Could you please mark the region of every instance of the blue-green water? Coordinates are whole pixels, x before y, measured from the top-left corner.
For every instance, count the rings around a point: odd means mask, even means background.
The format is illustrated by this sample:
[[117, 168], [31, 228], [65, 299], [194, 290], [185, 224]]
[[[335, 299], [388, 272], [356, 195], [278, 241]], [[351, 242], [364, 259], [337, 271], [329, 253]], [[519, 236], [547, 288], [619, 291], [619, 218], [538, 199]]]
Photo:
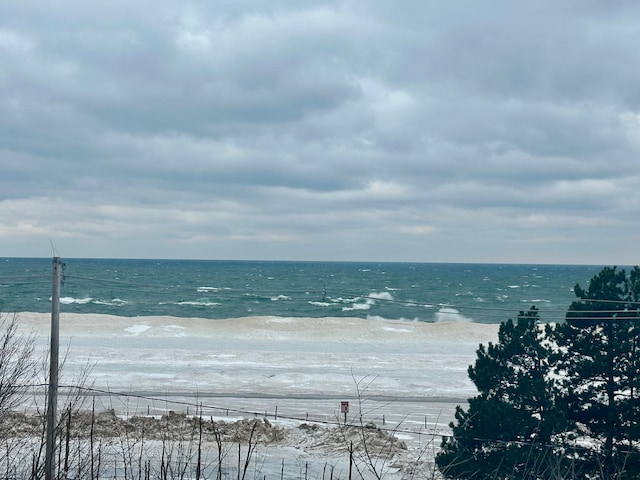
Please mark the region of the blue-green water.
[[[110, 314], [129, 317], [155, 315], [219, 319], [251, 316], [344, 317], [403, 319], [429, 322], [464, 318], [483, 323], [497, 323], [512, 317], [534, 305], [540, 309], [542, 321], [560, 321], [574, 297], [573, 286], [578, 283], [584, 286], [602, 267], [595, 266], [547, 265], [377, 263], [242, 261], [195, 261], [112, 259], [63, 259], [65, 266], [61, 296], [61, 312]], [[23, 311], [46, 312], [51, 309], [52, 259], [2, 258], [0, 262], [0, 309], [4, 312]]]

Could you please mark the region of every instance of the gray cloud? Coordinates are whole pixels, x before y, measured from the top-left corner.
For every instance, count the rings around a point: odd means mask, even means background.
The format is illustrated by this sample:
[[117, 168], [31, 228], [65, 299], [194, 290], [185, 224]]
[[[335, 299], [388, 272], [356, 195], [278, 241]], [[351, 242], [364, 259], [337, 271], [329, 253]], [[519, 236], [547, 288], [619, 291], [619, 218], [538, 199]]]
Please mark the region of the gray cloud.
[[637, 263], [633, 254], [640, 232], [634, 221], [640, 210], [635, 192], [640, 176], [640, 94], [640, 62], [635, 51], [640, 35], [634, 23], [640, 8], [631, 2], [536, 2], [532, 5], [496, 0], [479, 7], [476, 3], [409, 2], [401, 5], [378, 1], [218, 2], [67, 2], [62, 6], [10, 0], [4, 3], [0, 31], [0, 255], [46, 256], [51, 238], [64, 256], [81, 256], [326, 259], [358, 260]]

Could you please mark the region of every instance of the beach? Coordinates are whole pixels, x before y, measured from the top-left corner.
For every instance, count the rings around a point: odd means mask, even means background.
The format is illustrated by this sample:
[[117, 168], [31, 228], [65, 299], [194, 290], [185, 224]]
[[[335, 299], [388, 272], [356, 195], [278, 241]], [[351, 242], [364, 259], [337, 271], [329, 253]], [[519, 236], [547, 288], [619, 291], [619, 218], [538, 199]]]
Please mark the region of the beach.
[[[475, 392], [466, 372], [468, 366], [473, 362], [478, 344], [496, 340], [498, 325], [477, 324], [469, 322], [444, 322], [438, 323], [350, 318], [251, 317], [212, 321], [207, 319], [166, 317], [120, 317], [111, 315], [62, 313], [60, 320], [60, 344], [69, 351], [65, 366], [70, 375], [92, 364], [91, 376], [97, 388], [125, 391], [155, 392], [192, 395], [267, 397], [353, 397], [356, 393], [356, 382], [368, 377], [367, 395], [419, 403], [434, 398], [464, 399]], [[35, 332], [44, 346], [50, 330], [50, 314], [22, 312], [18, 314], [21, 330]]]
[[[345, 421], [349, 424], [372, 424], [394, 433], [411, 451], [446, 433], [456, 407], [476, 392], [467, 375], [467, 368], [474, 360], [478, 344], [496, 340], [498, 325], [452, 322], [430, 323], [409, 321], [336, 318], [249, 317], [225, 320], [167, 317], [120, 317], [111, 315], [62, 313], [60, 317], [60, 344], [66, 356], [60, 384], [72, 387], [83, 371], [89, 369], [86, 394], [101, 410], [111, 409], [124, 417], [151, 415], [160, 416], [176, 412], [233, 421], [245, 418], [264, 418], [298, 433], [300, 425], [309, 423], [331, 428]], [[20, 331], [36, 333], [39, 346], [46, 349], [50, 331], [50, 314], [23, 312], [18, 314]], [[341, 402], [349, 402], [349, 412], [345, 418], [341, 410]]]

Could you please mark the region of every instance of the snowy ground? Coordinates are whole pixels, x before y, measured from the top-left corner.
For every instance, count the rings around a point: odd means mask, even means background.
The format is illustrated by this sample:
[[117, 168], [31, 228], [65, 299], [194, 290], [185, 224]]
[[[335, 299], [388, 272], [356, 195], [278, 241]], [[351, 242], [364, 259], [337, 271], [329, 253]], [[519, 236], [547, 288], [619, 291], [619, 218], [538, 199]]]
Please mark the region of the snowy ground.
[[[202, 406], [203, 415], [219, 418], [265, 417], [297, 432], [301, 423], [316, 422], [322, 426], [333, 427], [345, 419], [340, 410], [341, 401], [349, 401], [348, 423], [369, 422], [394, 432], [396, 437], [406, 442], [413, 455], [446, 430], [456, 407], [476, 392], [467, 375], [467, 367], [474, 361], [477, 344], [496, 340], [498, 326], [465, 322], [432, 323], [344, 318], [290, 318], [256, 317], [222, 320], [146, 317], [130, 318], [100, 315], [79, 315], [62, 313], [60, 323], [61, 351], [68, 350], [62, 382], [73, 383], [76, 373], [92, 364], [90, 379], [98, 406], [113, 408], [122, 415], [147, 414], [157, 415], [174, 411], [195, 413], [196, 406]], [[43, 347], [48, 343], [50, 318], [47, 314], [19, 313], [21, 329], [36, 332]], [[294, 440], [294, 444], [277, 447], [288, 452], [289, 459], [311, 454], [302, 440]]]

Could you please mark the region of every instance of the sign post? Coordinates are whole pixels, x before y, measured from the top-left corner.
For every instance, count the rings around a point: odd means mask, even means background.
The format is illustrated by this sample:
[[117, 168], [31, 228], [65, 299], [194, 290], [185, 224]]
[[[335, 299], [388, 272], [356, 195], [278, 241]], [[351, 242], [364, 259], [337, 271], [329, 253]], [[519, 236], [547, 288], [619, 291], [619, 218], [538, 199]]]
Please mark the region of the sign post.
[[347, 401], [341, 401], [341, 413], [345, 414], [344, 415], [344, 423], [346, 427], [347, 421], [347, 415], [349, 412], [349, 402]]

